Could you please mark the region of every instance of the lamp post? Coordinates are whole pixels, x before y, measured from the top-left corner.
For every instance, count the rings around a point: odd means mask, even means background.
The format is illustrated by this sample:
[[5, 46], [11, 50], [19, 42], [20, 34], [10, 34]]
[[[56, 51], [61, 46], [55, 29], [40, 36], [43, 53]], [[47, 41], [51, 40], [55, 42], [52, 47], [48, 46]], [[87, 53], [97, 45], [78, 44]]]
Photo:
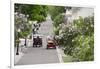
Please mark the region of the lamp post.
[[[29, 15], [26, 15], [22, 14], [24, 15], [22, 19], [24, 23], [25, 22], [28, 22], [28, 19]], [[25, 37], [25, 44], [23, 45], [27, 46], [27, 37]], [[24, 28], [25, 30], [25, 27]]]
[[16, 55], [19, 55], [19, 37], [20, 29], [16, 30], [18, 31], [18, 38], [17, 49]]

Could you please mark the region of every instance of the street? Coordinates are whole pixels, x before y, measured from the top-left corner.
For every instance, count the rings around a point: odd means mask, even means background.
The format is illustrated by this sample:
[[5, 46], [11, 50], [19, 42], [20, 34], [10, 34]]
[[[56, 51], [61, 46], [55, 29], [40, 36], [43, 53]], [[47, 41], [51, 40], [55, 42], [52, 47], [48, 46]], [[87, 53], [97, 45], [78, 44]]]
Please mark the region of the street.
[[[12, 29], [14, 37], [12, 37], [12, 41], [13, 41], [11, 45], [13, 46], [12, 51], [14, 51], [14, 58], [12, 54], [12, 56], [14, 59], [14, 65], [27, 65], [40, 64], [59, 63], [73, 62], [94, 61], [94, 8], [84, 7], [63, 6], [46, 5], [22, 4], [14, 4], [14, 8], [12, 9], [16, 10], [12, 12], [14, 12], [14, 20], [12, 24], [14, 23], [14, 27]], [[51, 48], [53, 49], [50, 49]]]
[[21, 58], [15, 65], [27, 65], [38, 64], [42, 64], [55, 63], [59, 63], [59, 61], [58, 54], [56, 49], [48, 49], [47, 51], [46, 47], [47, 43], [46, 38], [48, 35], [53, 35], [53, 30], [52, 19], [51, 21], [50, 16], [48, 16], [45, 22], [42, 23], [40, 28], [39, 29], [38, 33], [42, 35], [43, 35], [42, 38], [43, 46], [41, 47], [33, 47], [31, 46], [27, 48], [26, 52]]

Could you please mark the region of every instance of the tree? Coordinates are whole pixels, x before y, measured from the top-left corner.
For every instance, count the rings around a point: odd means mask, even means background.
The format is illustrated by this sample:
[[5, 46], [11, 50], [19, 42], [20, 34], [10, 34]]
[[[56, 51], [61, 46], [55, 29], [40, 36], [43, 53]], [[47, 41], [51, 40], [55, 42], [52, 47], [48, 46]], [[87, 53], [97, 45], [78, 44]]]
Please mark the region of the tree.
[[65, 51], [65, 54], [73, 56], [73, 57], [78, 59], [78, 61], [89, 61], [94, 60], [94, 18], [92, 15], [91, 17], [87, 17], [83, 18], [81, 17], [78, 19], [73, 21], [73, 26], [75, 27], [71, 30], [70, 31], [71, 27], [66, 28], [66, 30], [63, 37], [63, 44], [65, 48], [64, 53]]
[[16, 2], [15, 7], [15, 13], [17, 11], [24, 14], [28, 14], [29, 16], [30, 21], [31, 20], [35, 20], [39, 22], [40, 22], [44, 21], [47, 15], [47, 10], [48, 10], [47, 6], [41, 5], [37, 5], [23, 4], [17, 4]]
[[65, 12], [65, 8], [62, 6], [48, 6], [48, 12], [50, 13], [51, 17], [52, 21], [53, 20], [57, 17], [56, 16], [60, 15], [60, 14]]
[[59, 35], [59, 32], [61, 28], [60, 26], [63, 22], [64, 24], [64, 16], [60, 14], [56, 16], [54, 20], [53, 25], [55, 29], [54, 30], [55, 35]]

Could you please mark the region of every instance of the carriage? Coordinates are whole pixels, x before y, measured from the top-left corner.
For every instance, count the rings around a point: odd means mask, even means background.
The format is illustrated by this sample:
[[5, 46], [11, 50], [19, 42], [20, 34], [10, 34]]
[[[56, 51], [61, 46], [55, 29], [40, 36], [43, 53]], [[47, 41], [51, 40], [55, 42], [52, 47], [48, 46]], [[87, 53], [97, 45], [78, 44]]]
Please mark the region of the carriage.
[[42, 47], [42, 35], [36, 34], [34, 35], [33, 36], [33, 47]]

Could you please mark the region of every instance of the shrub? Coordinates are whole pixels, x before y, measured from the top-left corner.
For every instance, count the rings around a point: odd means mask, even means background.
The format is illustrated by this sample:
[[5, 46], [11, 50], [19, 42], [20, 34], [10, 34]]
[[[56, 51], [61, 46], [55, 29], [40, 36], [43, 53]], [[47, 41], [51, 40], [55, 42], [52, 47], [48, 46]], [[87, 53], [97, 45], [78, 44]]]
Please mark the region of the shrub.
[[87, 61], [94, 60], [94, 17], [88, 17], [84, 18], [80, 17], [79, 19], [73, 21], [73, 25], [71, 25], [75, 27], [74, 28], [70, 27], [67, 27], [64, 33], [63, 34], [63, 39], [62, 37], [63, 42], [62, 43], [64, 44], [62, 44], [64, 47], [64, 52], [65, 54], [73, 56], [73, 57], [78, 59], [80, 61]]

